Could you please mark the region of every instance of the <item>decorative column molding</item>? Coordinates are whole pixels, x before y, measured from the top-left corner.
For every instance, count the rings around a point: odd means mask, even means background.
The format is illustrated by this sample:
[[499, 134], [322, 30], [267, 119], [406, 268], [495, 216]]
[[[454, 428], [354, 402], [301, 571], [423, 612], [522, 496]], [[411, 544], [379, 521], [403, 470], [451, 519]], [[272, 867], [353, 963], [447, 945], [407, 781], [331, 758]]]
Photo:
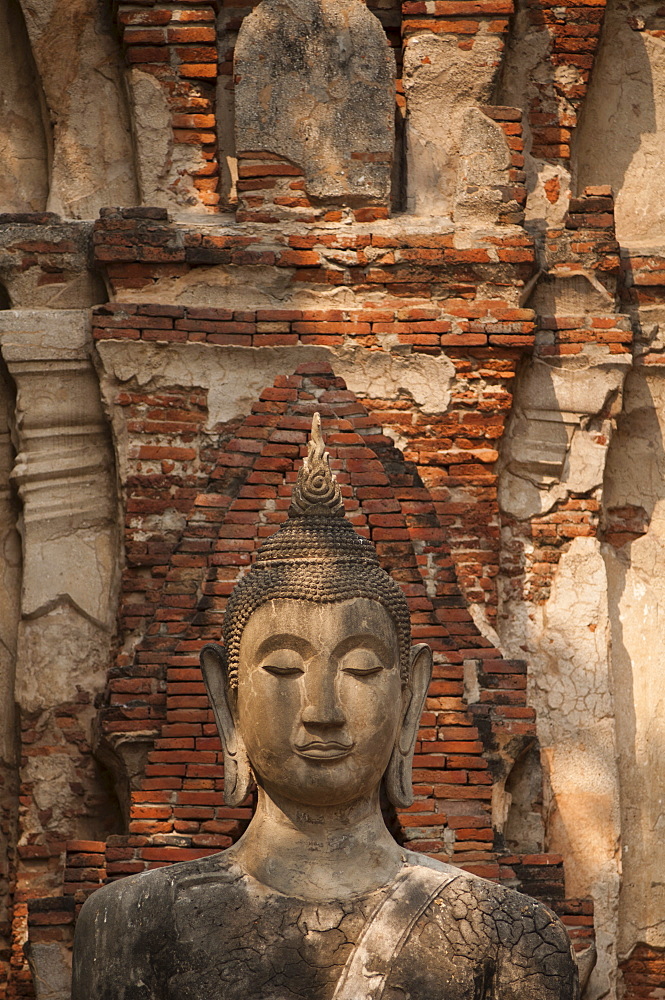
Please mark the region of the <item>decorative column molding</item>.
[[[17, 392], [6, 408], [14, 410], [11, 426], [13, 449], [6, 435], [0, 436], [0, 459], [7, 468], [1, 486], [13, 479], [17, 491], [7, 490], [7, 496], [19, 499], [18, 525], [22, 551], [22, 580], [17, 579], [15, 672], [2, 692], [10, 709], [14, 729], [5, 728], [19, 749], [19, 762], [12, 765], [18, 816], [9, 847], [18, 851], [13, 876], [12, 949], [10, 981], [19, 983], [32, 974], [49, 996], [65, 999], [69, 975], [66, 937], [36, 944], [28, 940], [27, 901], [37, 893], [48, 898], [53, 892], [53, 874], [42, 860], [60, 853], [64, 839], [90, 840], [106, 835], [118, 816], [118, 805], [107, 788], [92, 753], [95, 697], [103, 688], [110, 659], [119, 558], [114, 457], [93, 363], [89, 312], [85, 310], [8, 310], [0, 313], [0, 353]], [[6, 500], [0, 494], [0, 518]]]
[[109, 629], [114, 618], [109, 603], [109, 583], [115, 571], [116, 506], [111, 446], [90, 351], [88, 311], [68, 310], [57, 311], [28, 310], [3, 313], [0, 317], [0, 349], [16, 387], [16, 435], [18, 451], [12, 475], [22, 502], [21, 524], [24, 552], [22, 614], [33, 618], [60, 601], [67, 601], [97, 624]]

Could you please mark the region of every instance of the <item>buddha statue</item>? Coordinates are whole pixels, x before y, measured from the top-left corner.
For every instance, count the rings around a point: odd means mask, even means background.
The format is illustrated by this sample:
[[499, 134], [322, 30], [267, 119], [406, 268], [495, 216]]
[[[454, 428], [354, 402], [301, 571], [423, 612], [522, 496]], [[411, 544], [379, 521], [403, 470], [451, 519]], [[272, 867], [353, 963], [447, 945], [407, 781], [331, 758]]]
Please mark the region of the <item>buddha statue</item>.
[[224, 621], [224, 647], [211, 642], [201, 652], [203, 674], [223, 743], [226, 801], [239, 805], [255, 780], [258, 791], [257, 809], [243, 837], [232, 847], [215, 855], [127, 877], [96, 891], [83, 906], [76, 930], [72, 1000], [483, 1000], [575, 1000], [580, 996], [576, 964], [565, 929], [553, 913], [535, 900], [399, 846], [385, 826], [380, 805], [381, 787], [397, 808], [412, 802], [411, 768], [420, 717], [431, 677], [431, 650], [424, 644], [411, 646], [409, 612], [401, 589], [381, 567], [372, 544], [346, 521], [341, 491], [330, 470], [316, 414], [308, 453], [294, 488], [288, 519], [259, 549], [254, 563], [230, 595]]

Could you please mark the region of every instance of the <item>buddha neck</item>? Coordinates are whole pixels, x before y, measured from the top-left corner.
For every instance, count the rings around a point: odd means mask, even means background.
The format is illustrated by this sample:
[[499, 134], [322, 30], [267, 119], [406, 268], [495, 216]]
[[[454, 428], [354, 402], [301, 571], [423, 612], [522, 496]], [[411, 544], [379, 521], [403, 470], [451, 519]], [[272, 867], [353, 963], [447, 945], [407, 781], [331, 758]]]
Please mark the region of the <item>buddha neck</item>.
[[259, 787], [257, 809], [247, 831], [231, 852], [234, 858], [247, 873], [265, 885], [286, 895], [317, 901], [339, 900], [370, 892], [390, 882], [402, 865], [404, 853], [387, 830], [380, 809], [378, 788], [369, 796], [344, 806], [325, 807], [309, 806], [269, 794]]

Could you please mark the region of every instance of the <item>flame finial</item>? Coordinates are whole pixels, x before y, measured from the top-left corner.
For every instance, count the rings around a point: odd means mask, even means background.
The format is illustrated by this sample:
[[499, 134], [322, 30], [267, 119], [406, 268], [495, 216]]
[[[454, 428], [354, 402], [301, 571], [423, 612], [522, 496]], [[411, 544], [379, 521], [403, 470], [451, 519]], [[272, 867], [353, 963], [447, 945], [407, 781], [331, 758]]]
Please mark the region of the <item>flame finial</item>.
[[316, 411], [313, 416], [310, 441], [308, 447], [308, 453], [298, 473], [297, 481], [293, 490], [291, 503], [288, 514], [290, 518], [304, 516], [325, 516], [344, 517], [345, 510], [340, 488], [330, 468], [329, 455], [326, 451], [322, 434], [320, 414]]

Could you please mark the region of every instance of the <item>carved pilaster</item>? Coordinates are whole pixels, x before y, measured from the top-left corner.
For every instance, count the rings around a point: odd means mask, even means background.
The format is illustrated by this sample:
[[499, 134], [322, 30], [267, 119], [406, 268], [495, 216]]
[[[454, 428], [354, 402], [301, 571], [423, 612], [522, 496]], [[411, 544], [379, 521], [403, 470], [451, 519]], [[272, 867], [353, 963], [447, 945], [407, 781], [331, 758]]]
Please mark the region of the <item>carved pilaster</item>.
[[12, 475], [22, 502], [21, 524], [24, 552], [22, 615], [36, 617], [58, 602], [70, 603], [95, 622], [108, 628], [113, 617], [109, 602], [109, 588], [115, 569], [115, 530], [116, 510], [112, 455], [96, 377], [90, 356], [87, 312], [67, 310], [57, 313], [32, 310], [4, 314], [0, 319], [1, 351], [16, 386], [16, 434], [18, 450]]
[[[19, 310], [0, 313], [0, 350], [16, 389], [14, 435], [17, 452], [12, 475], [21, 504], [19, 517], [23, 565], [17, 659], [13, 699], [17, 703], [24, 732], [21, 775], [23, 802], [21, 837], [47, 837], [93, 835], [90, 804], [99, 793], [91, 747], [94, 695], [103, 688], [109, 658], [118, 560], [117, 515], [112, 451], [91, 356], [88, 312], [80, 310]], [[48, 757], [39, 753], [40, 742], [49, 743]], [[64, 713], [71, 721], [60, 723]]]
[[[33, 861], [32, 848], [21, 853], [23, 844], [38, 845], [45, 856], [67, 838], [94, 839], [112, 832], [118, 811], [91, 751], [95, 696], [103, 687], [109, 662], [118, 562], [117, 516], [113, 456], [92, 360], [88, 312], [83, 310], [15, 310], [0, 313], [0, 352], [14, 386], [12, 436], [15, 458], [6, 435], [0, 438], [0, 459], [6, 466], [0, 505], [2, 518], [4, 497], [18, 496], [22, 570], [16, 651], [16, 669], [3, 699], [19, 722], [20, 763], [17, 769], [19, 861], [15, 873], [16, 896], [58, 893], [58, 871]], [[24, 906], [14, 911], [12, 974], [20, 979], [26, 972], [21, 942], [26, 942], [35, 980], [48, 985], [49, 995], [62, 996], [56, 985], [69, 982], [65, 944], [54, 942], [33, 947], [26, 930]], [[7, 493], [9, 478], [16, 488]]]
[[[23, 763], [20, 776], [26, 804], [22, 817], [21, 837], [74, 836], [78, 815], [87, 833], [86, 784], [90, 781], [89, 795], [94, 795], [94, 769], [89, 746], [94, 694], [103, 686], [108, 662], [117, 569], [117, 521], [112, 452], [91, 357], [88, 311], [79, 310], [17, 310], [0, 313], [0, 351], [16, 390], [13, 436], [17, 452], [11, 473], [20, 500], [19, 525], [22, 547], [22, 572], [15, 682], [6, 700], [17, 704], [24, 729], [31, 731], [22, 748]], [[60, 723], [64, 706], [72, 706], [67, 725]], [[42, 741], [49, 743], [48, 758], [38, 752]]]

